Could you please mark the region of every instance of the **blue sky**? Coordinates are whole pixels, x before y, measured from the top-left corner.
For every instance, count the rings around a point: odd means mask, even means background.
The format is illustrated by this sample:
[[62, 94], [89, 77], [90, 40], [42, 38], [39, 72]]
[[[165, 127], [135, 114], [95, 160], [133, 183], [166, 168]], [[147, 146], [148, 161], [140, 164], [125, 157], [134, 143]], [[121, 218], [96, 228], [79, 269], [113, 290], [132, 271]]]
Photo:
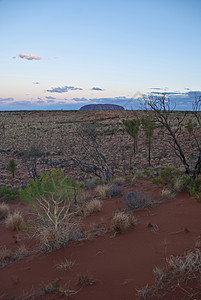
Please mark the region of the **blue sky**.
[[79, 109], [83, 104], [98, 103], [111, 103], [123, 105], [127, 108], [138, 108], [138, 99], [141, 95], [166, 91], [171, 99], [177, 102], [177, 109], [191, 109], [191, 103], [195, 96], [201, 95], [201, 0], [195, 0], [70, 0], [0, 0], [0, 110], [37, 109]]

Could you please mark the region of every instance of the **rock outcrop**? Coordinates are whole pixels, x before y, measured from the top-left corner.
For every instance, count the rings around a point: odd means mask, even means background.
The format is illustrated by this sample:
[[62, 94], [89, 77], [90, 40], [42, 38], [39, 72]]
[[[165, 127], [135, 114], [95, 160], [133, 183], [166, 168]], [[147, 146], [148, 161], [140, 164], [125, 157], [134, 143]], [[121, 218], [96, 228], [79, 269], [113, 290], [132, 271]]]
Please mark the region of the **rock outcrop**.
[[91, 104], [89, 105], [85, 105], [80, 108], [80, 110], [124, 110], [124, 107], [120, 106], [121, 105], [109, 104]]

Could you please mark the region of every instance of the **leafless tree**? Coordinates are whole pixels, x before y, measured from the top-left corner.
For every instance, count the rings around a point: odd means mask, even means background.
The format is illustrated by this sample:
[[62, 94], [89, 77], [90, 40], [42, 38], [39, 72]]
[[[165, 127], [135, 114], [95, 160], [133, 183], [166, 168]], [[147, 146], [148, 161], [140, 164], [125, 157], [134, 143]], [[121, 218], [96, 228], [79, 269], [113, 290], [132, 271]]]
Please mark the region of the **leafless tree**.
[[[192, 174], [190, 166], [188, 160], [187, 162], [187, 157], [181, 142], [181, 135], [184, 128], [184, 121], [187, 115], [187, 112], [183, 112], [181, 113], [175, 112], [175, 107], [171, 108], [170, 101], [165, 94], [158, 97], [149, 97], [146, 99], [144, 99], [144, 105], [146, 109], [154, 112], [156, 122], [160, 125], [165, 129], [165, 133], [169, 138], [170, 144], [176, 155], [181, 161], [185, 169], [185, 173], [190, 176], [191, 174], [194, 178], [199, 175], [200, 171], [201, 159], [201, 151], [200, 146], [197, 139], [196, 145], [197, 143], [198, 156], [196, 164], [195, 163], [193, 174]], [[199, 125], [201, 125], [199, 112], [201, 99], [200, 99], [194, 103], [194, 114], [196, 118]]]

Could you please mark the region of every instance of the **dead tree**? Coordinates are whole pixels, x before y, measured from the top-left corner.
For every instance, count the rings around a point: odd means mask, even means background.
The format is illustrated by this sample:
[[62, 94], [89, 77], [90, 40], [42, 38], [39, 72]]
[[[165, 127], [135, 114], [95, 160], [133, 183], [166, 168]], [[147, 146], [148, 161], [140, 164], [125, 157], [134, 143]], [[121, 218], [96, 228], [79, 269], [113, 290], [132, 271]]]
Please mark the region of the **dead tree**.
[[78, 142], [80, 146], [79, 149], [75, 149], [73, 157], [73, 161], [79, 166], [84, 173], [92, 174], [106, 181], [110, 181], [112, 176], [110, 168], [106, 158], [100, 146], [100, 143], [96, 129], [96, 124], [86, 124], [78, 127], [77, 132]]
[[[174, 112], [175, 108], [171, 108], [170, 104], [170, 100], [169, 100], [164, 93], [161, 97], [149, 97], [148, 99], [144, 99], [144, 105], [146, 109], [154, 112], [156, 122], [164, 128], [165, 128], [165, 132], [169, 138], [170, 144], [176, 155], [181, 161], [185, 169], [185, 173], [190, 176], [191, 174], [194, 179], [199, 173], [200, 171], [201, 153], [199, 143], [197, 143], [199, 154], [194, 168], [193, 175], [192, 173], [183, 147], [180, 141], [180, 136], [182, 132], [184, 125], [184, 121], [186, 117], [187, 113], [185, 111], [181, 114]], [[201, 123], [199, 117], [199, 111], [200, 105], [199, 101], [195, 102], [194, 107], [194, 113], [196, 117], [199, 125]]]

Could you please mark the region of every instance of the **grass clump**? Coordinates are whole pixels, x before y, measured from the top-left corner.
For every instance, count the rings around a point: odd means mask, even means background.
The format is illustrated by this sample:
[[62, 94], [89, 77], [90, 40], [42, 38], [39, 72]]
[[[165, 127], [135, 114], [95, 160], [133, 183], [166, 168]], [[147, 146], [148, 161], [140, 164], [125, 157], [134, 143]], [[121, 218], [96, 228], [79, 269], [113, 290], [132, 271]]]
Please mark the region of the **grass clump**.
[[179, 171], [171, 167], [168, 167], [166, 168], [162, 171], [160, 173], [158, 177], [154, 178], [153, 179], [153, 183], [158, 184], [167, 184], [172, 182], [175, 178], [175, 177], [179, 175], [180, 173]]
[[10, 211], [9, 206], [8, 205], [4, 203], [0, 203], [0, 220], [3, 220], [4, 219], [9, 215]]
[[190, 196], [194, 197], [194, 198], [200, 202], [201, 202], [201, 178], [193, 180], [192, 180], [189, 187], [189, 192]]
[[64, 261], [56, 265], [57, 270], [61, 271], [65, 271], [70, 270], [75, 266], [76, 262], [74, 261], [65, 259]]
[[97, 199], [94, 199], [86, 203], [86, 211], [87, 215], [91, 215], [95, 213], [100, 212], [102, 208], [102, 203], [101, 201]]
[[2, 266], [2, 267], [6, 265], [10, 259], [11, 257], [11, 250], [9, 249], [5, 246], [4, 246], [0, 248], [0, 266]]
[[14, 255], [15, 259], [20, 259], [28, 255], [29, 251], [28, 250], [25, 246], [26, 245], [20, 245], [16, 250]]
[[0, 199], [6, 202], [14, 200], [18, 198], [19, 197], [19, 193], [17, 189], [4, 186], [0, 186]]
[[135, 227], [137, 223], [137, 219], [135, 217], [128, 214], [124, 212], [116, 212], [112, 219], [112, 227], [115, 232], [120, 233], [121, 233], [131, 228]]
[[151, 203], [149, 197], [145, 195], [140, 192], [129, 192], [122, 200], [127, 210], [130, 211], [147, 208], [151, 206]]
[[5, 224], [6, 226], [9, 230], [18, 231], [22, 230], [23, 228], [24, 221], [22, 215], [19, 211], [17, 211], [12, 214], [8, 215], [8, 216], [5, 220]]
[[91, 285], [95, 282], [94, 281], [88, 274], [77, 274], [77, 285], [83, 287], [81, 286]]
[[162, 198], [165, 200], [169, 200], [175, 197], [176, 195], [174, 191], [174, 190], [169, 187], [164, 189], [163, 189], [161, 193]]
[[97, 197], [101, 199], [105, 199], [105, 198], [109, 197], [109, 186], [108, 184], [104, 184], [102, 185], [98, 185], [95, 189], [95, 193]]

